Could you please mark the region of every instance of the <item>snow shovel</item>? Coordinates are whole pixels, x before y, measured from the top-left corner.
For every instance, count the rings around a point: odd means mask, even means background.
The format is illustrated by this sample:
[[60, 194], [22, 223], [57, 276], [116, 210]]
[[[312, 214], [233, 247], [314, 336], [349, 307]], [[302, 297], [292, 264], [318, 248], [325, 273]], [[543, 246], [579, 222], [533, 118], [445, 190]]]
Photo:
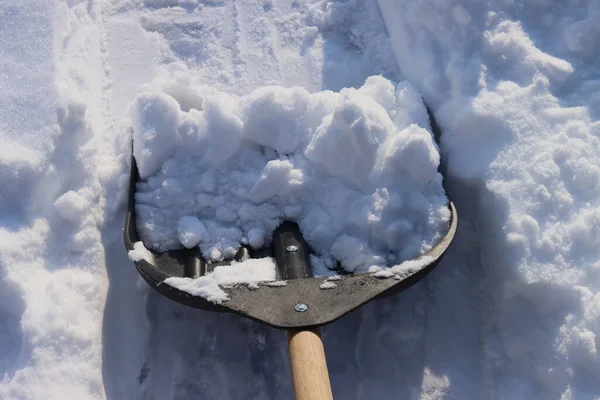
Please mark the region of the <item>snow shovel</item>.
[[[209, 263], [203, 259], [198, 248], [173, 250], [164, 252], [150, 251], [153, 257], [150, 261], [140, 260], [135, 262], [137, 270], [147, 283], [167, 297], [177, 302], [200, 309], [225, 312], [233, 312], [276, 328], [288, 330], [288, 341], [294, 391], [296, 400], [317, 400], [332, 399], [332, 395], [323, 346], [318, 328], [327, 324], [371, 300], [396, 293], [409, 287], [427, 275], [439, 262], [454, 238], [457, 227], [457, 215], [454, 203], [448, 202], [451, 215], [448, 231], [435, 247], [416, 259], [420, 268], [401, 277], [379, 278], [370, 273], [343, 275], [335, 282], [336, 287], [326, 290], [319, 288], [325, 278], [313, 277], [309, 261], [310, 249], [303, 237], [297, 224], [290, 221], [283, 222], [274, 232], [271, 247], [255, 251], [248, 247], [242, 247], [235, 258], [240, 259], [248, 257], [259, 258], [270, 256], [275, 259], [277, 279], [288, 281], [286, 286], [262, 286], [257, 290], [252, 290], [244, 284], [223, 289], [230, 299], [220, 304], [215, 304], [203, 298], [180, 290], [164, 282], [167, 278], [176, 277], [197, 278], [211, 272], [214, 267], [225, 263]], [[128, 205], [124, 230], [124, 239], [127, 250], [134, 250], [134, 244], [140, 240], [136, 226], [135, 203], [136, 184], [140, 179], [135, 159], [132, 154]], [[431, 124], [435, 137], [439, 140], [439, 128], [432, 118]]]

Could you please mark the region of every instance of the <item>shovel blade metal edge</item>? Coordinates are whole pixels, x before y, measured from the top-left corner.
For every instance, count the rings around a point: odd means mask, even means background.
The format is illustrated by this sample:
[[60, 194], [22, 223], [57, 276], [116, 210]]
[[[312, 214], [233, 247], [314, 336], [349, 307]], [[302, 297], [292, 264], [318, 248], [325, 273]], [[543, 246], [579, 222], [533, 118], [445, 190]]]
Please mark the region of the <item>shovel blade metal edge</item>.
[[[422, 260], [421, 267], [400, 277], [378, 278], [369, 273], [365, 274], [343, 275], [335, 283], [337, 287], [325, 290], [320, 288], [325, 278], [305, 278], [288, 280], [287, 285], [275, 287], [264, 285], [254, 291], [243, 284], [224, 289], [230, 299], [217, 305], [201, 297], [189, 294], [165, 283], [166, 279], [172, 277], [186, 277], [190, 267], [203, 261], [199, 258], [197, 249], [186, 249], [170, 251], [162, 253], [150, 250], [153, 255], [153, 261], [142, 260], [134, 262], [137, 270], [147, 283], [163, 295], [177, 302], [199, 309], [223, 312], [233, 312], [276, 328], [287, 329], [296, 329], [318, 327], [330, 323], [356, 308], [374, 299], [394, 294], [411, 286], [426, 276], [439, 263], [455, 236], [458, 220], [454, 203], [448, 202], [451, 215], [448, 231], [436, 246], [418, 258]], [[135, 159], [132, 155], [128, 207], [125, 220], [124, 235], [125, 246], [128, 251], [133, 250], [135, 242], [140, 241], [136, 226], [135, 209], [135, 190], [139, 175]], [[306, 310], [302, 312], [295, 311], [298, 303], [306, 305]]]

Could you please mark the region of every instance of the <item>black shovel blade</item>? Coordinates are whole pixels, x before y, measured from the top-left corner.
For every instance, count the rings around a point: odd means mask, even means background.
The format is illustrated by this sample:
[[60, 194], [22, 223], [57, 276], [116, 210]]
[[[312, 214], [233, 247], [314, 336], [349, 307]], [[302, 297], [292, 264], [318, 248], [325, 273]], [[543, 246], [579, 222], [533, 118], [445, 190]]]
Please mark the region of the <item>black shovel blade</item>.
[[[207, 273], [210, 266], [202, 259], [198, 248], [158, 252], [150, 250], [153, 256], [151, 261], [142, 260], [134, 262], [138, 272], [151, 286], [172, 300], [198, 309], [233, 312], [277, 328], [290, 329], [312, 328], [327, 324], [367, 302], [376, 298], [398, 292], [409, 287], [427, 275], [438, 263], [454, 238], [457, 227], [457, 216], [454, 204], [450, 202], [451, 217], [448, 231], [436, 246], [418, 258], [422, 267], [401, 277], [377, 278], [370, 274], [341, 275], [340, 279], [335, 281], [336, 287], [324, 290], [319, 287], [326, 279], [311, 277], [308, 259], [309, 249], [296, 224], [286, 221], [274, 232], [271, 247], [255, 254], [250, 253], [243, 247], [240, 253], [256, 257], [273, 256], [276, 261], [278, 279], [287, 280], [286, 286], [260, 285], [260, 289], [250, 289], [246, 284], [222, 289], [227, 293], [229, 300], [216, 304], [178, 289], [164, 282], [167, 278], [176, 277], [197, 278]], [[132, 155], [128, 206], [124, 230], [124, 239], [127, 250], [134, 250], [134, 243], [140, 241], [136, 226], [135, 205], [135, 191], [139, 176], [135, 159]]]

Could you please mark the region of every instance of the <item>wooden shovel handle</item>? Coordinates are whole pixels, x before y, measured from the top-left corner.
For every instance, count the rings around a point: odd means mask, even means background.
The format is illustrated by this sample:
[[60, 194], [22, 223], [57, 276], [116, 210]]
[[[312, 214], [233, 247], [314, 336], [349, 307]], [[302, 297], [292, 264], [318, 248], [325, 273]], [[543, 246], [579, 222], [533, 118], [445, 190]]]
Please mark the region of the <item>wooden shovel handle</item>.
[[333, 400], [332, 393], [326, 361], [324, 349], [319, 330], [320, 329], [316, 328], [311, 330], [304, 330], [298, 331], [292, 330], [288, 331], [288, 339], [293, 385], [296, 400]]

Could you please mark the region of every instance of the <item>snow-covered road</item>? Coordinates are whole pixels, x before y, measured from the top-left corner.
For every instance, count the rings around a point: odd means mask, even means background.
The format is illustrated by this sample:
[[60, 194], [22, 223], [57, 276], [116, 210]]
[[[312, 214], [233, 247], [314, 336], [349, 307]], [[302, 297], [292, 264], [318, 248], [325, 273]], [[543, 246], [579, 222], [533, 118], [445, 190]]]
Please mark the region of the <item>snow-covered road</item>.
[[135, 272], [121, 241], [127, 169], [129, 106], [143, 87], [159, 87], [187, 110], [202, 101], [191, 90], [199, 84], [240, 96], [264, 85], [301, 86], [312, 92], [362, 86], [369, 76], [380, 74], [393, 81], [406, 80], [418, 89], [432, 109], [444, 133], [441, 151], [448, 168], [447, 188], [458, 209], [460, 225], [454, 245], [437, 269], [421, 282], [397, 296], [371, 303], [323, 329], [334, 395], [341, 399], [600, 399], [600, 171], [600, 4], [597, 0], [565, 2], [515, 2], [363, 0], [88, 0], [3, 0], [0, 5], [0, 369], [1, 399], [269, 399], [292, 398], [285, 333], [233, 315], [216, 314], [185, 308], [151, 291]]

